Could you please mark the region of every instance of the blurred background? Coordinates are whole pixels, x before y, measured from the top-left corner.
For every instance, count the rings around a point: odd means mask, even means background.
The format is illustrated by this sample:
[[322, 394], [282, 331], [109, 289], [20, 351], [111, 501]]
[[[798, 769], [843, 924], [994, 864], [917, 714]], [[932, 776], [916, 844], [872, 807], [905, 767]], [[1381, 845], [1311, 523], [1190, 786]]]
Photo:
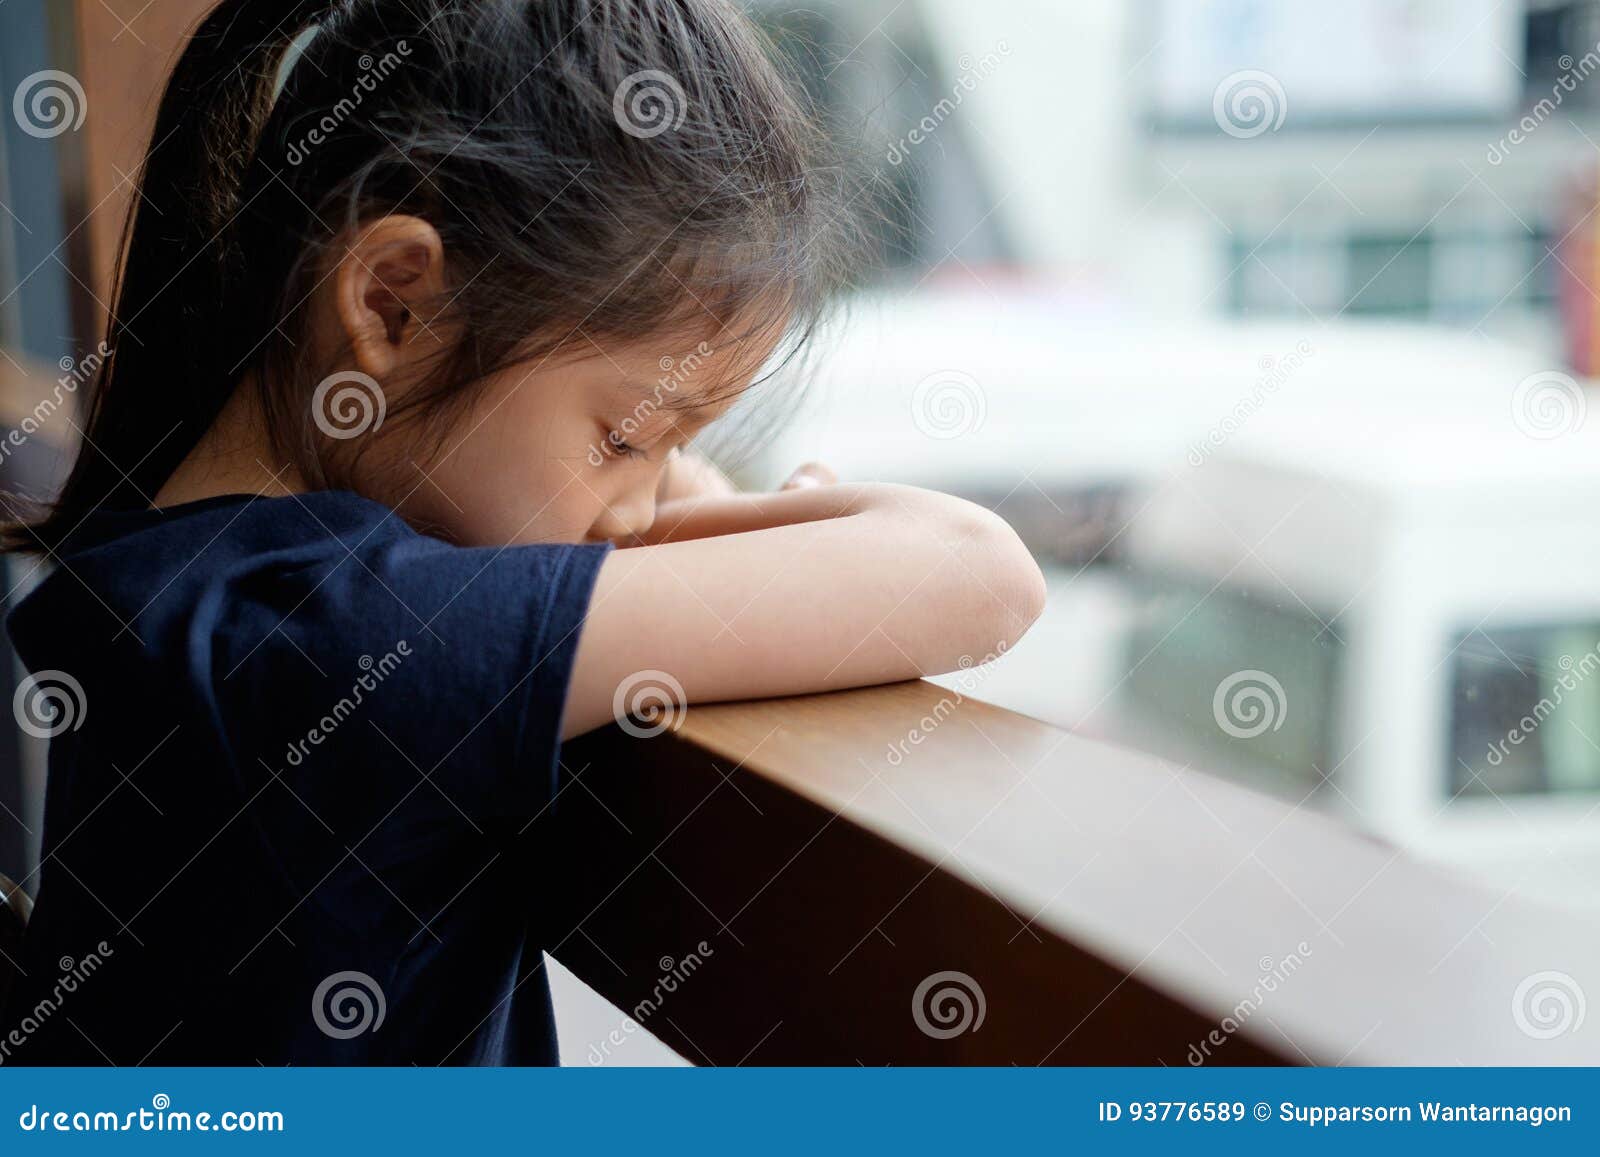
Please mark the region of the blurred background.
[[1600, 5], [1583, 1], [1361, 0], [1330, 6], [1259, 0], [889, 2], [769, 10], [840, 125], [859, 129], [885, 209], [887, 268], [828, 339], [808, 400], [770, 465], [822, 457], [847, 476], [903, 479], [958, 491], [1006, 514], [1046, 565], [1053, 595], [1045, 619], [1008, 657], [946, 681], [954, 689], [1246, 783], [1323, 812], [1492, 888], [1571, 909], [1600, 907], [1600, 607], [1594, 513], [1600, 494], [1600, 420], [1587, 414], [1600, 343], [1596, 216], [1600, 145]]
[[[1600, 909], [1600, 420], [1588, 412], [1600, 351], [1600, 6], [1590, 0], [1350, 0], [1327, 6], [1281, 0], [765, 0], [751, 5], [867, 173], [861, 189], [883, 256], [820, 343], [792, 423], [740, 471], [762, 486], [806, 458], [826, 460], [844, 476], [918, 482], [968, 495], [1010, 518], [1048, 569], [1052, 597], [1043, 621], [1013, 652], [945, 681], [955, 694], [975, 696], [1277, 794], [1494, 889], [1550, 904], [1552, 916]], [[94, 359], [119, 229], [165, 66], [204, 0], [5, 0], [0, 28], [0, 418], [23, 437], [0, 441], [0, 486], [46, 491], [76, 439], [77, 385]], [[0, 758], [0, 863], [19, 876], [36, 857], [42, 757], [34, 740], [7, 736]], [[13, 563], [10, 602], [26, 578]]]

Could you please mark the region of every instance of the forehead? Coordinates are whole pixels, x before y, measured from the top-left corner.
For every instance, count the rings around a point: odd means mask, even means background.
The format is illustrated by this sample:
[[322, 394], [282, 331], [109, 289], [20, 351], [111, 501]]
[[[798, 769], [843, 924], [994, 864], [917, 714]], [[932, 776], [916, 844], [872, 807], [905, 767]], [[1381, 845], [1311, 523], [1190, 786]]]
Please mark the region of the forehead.
[[773, 352], [779, 336], [758, 335], [743, 337], [680, 335], [676, 337], [649, 337], [625, 343], [591, 340], [589, 367], [618, 404], [647, 403], [650, 409], [685, 423], [710, 421], [734, 403]]

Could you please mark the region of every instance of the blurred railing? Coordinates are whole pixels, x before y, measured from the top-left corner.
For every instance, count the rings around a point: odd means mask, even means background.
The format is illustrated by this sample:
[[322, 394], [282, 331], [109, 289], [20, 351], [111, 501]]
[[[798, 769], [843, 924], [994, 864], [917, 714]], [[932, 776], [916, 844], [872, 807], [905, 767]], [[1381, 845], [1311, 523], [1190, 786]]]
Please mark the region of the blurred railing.
[[576, 929], [553, 954], [638, 1023], [696, 1064], [1235, 1064], [1239, 1063], [1558, 1064], [1600, 1061], [1600, 1030], [1582, 1024], [1583, 990], [1600, 995], [1600, 937], [1593, 926], [1467, 885], [1314, 814], [1190, 771], [1080, 738], [923, 681], [856, 692], [690, 709], [675, 730], [640, 739], [615, 728], [567, 748], [570, 778], [554, 805], [566, 841], [559, 875]]

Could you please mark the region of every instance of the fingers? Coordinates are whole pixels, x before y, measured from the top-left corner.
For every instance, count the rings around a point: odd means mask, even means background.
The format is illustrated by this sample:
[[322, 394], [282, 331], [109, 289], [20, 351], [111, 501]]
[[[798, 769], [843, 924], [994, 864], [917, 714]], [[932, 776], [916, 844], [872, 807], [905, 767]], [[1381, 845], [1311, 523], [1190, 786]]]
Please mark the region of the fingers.
[[785, 491], [836, 484], [838, 479], [834, 471], [822, 464], [813, 462], [803, 465], [797, 469], [783, 485], [781, 489]]
[[732, 495], [737, 493], [737, 489], [722, 472], [697, 452], [674, 452], [662, 474], [657, 493], [657, 501], [662, 504], [683, 499]]

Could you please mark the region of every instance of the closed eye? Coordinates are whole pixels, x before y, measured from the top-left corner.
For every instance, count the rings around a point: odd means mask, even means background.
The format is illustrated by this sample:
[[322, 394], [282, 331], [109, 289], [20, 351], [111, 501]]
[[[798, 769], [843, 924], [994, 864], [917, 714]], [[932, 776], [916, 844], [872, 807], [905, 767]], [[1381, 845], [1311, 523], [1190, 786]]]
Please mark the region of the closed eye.
[[601, 423], [602, 433], [599, 444], [606, 459], [642, 459], [648, 456], [648, 451], [625, 439], [622, 427]]

